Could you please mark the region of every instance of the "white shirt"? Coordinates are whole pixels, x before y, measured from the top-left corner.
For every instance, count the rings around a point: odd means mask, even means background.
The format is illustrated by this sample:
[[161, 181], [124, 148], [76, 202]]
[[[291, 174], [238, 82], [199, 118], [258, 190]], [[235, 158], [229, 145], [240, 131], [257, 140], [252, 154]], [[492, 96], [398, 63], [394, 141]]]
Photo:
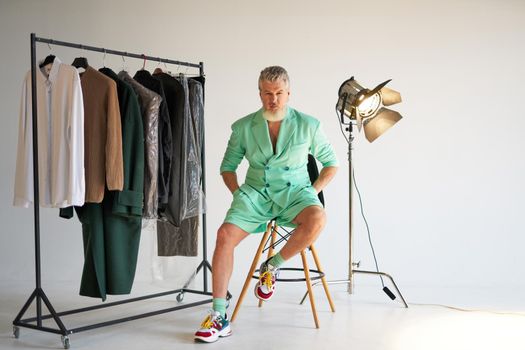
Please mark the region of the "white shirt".
[[[79, 206], [83, 205], [85, 196], [84, 153], [84, 119], [83, 100], [79, 75], [76, 69], [70, 65], [64, 64], [56, 57], [47, 76], [45, 67], [37, 70], [36, 77], [38, 124], [39, 190], [40, 206], [60, 208], [74, 205]], [[34, 201], [33, 190], [33, 164], [31, 88], [31, 70], [26, 75], [23, 85], [21, 99], [14, 199], [14, 206], [28, 207]]]

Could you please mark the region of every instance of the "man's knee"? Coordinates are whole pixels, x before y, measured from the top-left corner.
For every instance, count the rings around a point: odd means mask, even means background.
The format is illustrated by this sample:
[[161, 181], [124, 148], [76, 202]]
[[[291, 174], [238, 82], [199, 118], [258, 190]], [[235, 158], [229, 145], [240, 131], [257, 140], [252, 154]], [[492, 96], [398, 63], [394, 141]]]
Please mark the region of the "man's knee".
[[319, 232], [324, 228], [326, 221], [326, 215], [324, 209], [323, 209], [319, 207], [314, 207], [315, 209], [311, 215], [309, 216], [310, 220], [312, 226], [315, 231]]
[[235, 248], [242, 239], [237, 232], [234, 232], [235, 228], [230, 224], [224, 224], [219, 227], [217, 232], [216, 245], [216, 249], [218, 248], [222, 249], [227, 248], [231, 249]]
[[216, 239], [216, 249], [219, 248], [225, 248], [231, 246], [232, 246], [232, 242], [231, 235], [229, 235], [228, 229], [223, 225], [218, 229]]
[[312, 206], [304, 209], [301, 213], [298, 218], [299, 219], [297, 223], [299, 225], [303, 225], [307, 227], [314, 232], [320, 232], [324, 228], [326, 221], [326, 215], [324, 209], [317, 206]]

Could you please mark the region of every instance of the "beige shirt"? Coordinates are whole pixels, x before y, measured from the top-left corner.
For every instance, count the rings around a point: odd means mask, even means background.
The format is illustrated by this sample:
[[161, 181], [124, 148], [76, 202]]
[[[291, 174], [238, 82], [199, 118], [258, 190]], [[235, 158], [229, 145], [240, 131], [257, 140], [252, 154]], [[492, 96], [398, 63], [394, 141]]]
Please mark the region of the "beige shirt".
[[[62, 63], [57, 56], [52, 65], [37, 70], [36, 74], [38, 146], [39, 200], [40, 206], [62, 208], [74, 205], [79, 206], [83, 205], [85, 196], [84, 161], [84, 118], [83, 99], [79, 76], [75, 68]], [[26, 75], [23, 85], [20, 109], [18, 142], [14, 198], [14, 206], [28, 207], [34, 200], [33, 177], [32, 107], [31, 70]]]
[[84, 105], [85, 171], [86, 191], [85, 202], [98, 203], [102, 202], [106, 185], [109, 190], [123, 190], [123, 166], [121, 121], [116, 84], [113, 80], [89, 66], [84, 73], [80, 74]]

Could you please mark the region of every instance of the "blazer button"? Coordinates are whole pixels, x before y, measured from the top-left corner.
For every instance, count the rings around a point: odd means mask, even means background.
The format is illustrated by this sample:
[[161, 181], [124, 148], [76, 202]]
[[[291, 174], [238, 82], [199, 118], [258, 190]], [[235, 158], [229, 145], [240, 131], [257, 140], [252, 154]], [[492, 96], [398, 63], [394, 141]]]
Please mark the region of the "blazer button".
[[287, 166], [283, 169], [287, 171], [291, 169]]
[[268, 187], [266, 188], [270, 187], [270, 184], [266, 183], [265, 186], [266, 187]]
[[290, 182], [287, 182], [287, 185], [288, 187], [292, 185], [291, 184]]
[[269, 166], [265, 166], [265, 170], [269, 170], [271, 168]]

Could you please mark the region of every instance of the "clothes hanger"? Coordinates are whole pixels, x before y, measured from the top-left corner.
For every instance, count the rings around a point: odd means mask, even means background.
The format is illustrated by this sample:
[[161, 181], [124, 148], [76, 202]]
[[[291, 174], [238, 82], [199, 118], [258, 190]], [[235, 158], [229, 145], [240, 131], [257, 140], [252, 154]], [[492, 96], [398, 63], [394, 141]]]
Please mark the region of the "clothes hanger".
[[145, 54], [141, 54], [141, 55], [143, 59], [143, 63], [142, 68], [137, 71], [138, 72], [143, 71], [141, 72], [146, 72], [150, 73], [145, 69], [147, 59], [146, 58]]
[[184, 71], [185, 72], [179, 72], [179, 78], [182, 79], [186, 77], [187, 75], [187, 73], [189, 68], [187, 65]]
[[56, 57], [56, 56], [51, 53], [52, 50], [50, 45], [48, 42], [48, 45], [50, 52], [48, 56], [46, 56], [43, 62], [39, 64], [39, 68], [41, 68], [49, 64], [52, 64], [54, 61]]
[[158, 74], [163, 73], [163, 71], [161, 67], [160, 68], [161, 60], [159, 56], [158, 60], [158, 64], [153, 73], [154, 74]]
[[57, 56], [51, 54], [46, 57], [45, 58], [43, 62], [39, 64], [39, 68], [41, 68], [49, 64], [52, 64]]
[[102, 61], [104, 62], [102, 62], [103, 64], [103, 68], [106, 68], [105, 64], [106, 54], [106, 50], [104, 47], [103, 51], [104, 53]]
[[88, 65], [88, 63], [87, 58], [83, 57], [78, 57], [76, 58], [75, 58], [71, 65], [78, 69], [78, 68], [82, 68], [87, 69]]
[[170, 71], [167, 71], [167, 72], [171, 77], [176, 78], [181, 74], [179, 74], [180, 66], [177, 64], [175, 68], [175, 71], [174, 72]]
[[[85, 71], [87, 69], [88, 65], [88, 63], [87, 58], [83, 57], [76, 57], [71, 65], [78, 69], [82, 67]], [[82, 49], [83, 48], [81, 44], [80, 49]]]
[[126, 70], [125, 64], [125, 62], [126, 64], [125, 59], [123, 55], [121, 56], [122, 60], [122, 70], [120, 71], [124, 72], [128, 72]]

